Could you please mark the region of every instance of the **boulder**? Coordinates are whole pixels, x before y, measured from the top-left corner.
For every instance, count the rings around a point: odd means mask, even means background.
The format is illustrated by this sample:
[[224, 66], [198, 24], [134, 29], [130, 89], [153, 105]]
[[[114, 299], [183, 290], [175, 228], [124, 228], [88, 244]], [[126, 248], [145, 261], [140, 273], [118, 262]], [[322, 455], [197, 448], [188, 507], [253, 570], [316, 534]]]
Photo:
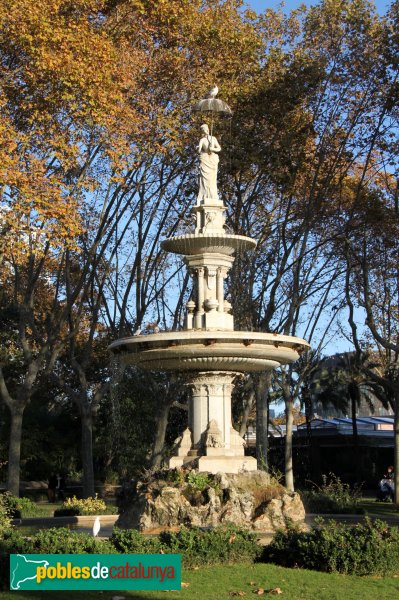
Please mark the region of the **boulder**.
[[282, 501], [283, 505], [282, 510], [284, 514], [285, 519], [288, 519], [294, 523], [301, 522], [305, 521], [305, 510], [299, 494], [294, 492], [295, 493], [288, 493], [283, 496]]
[[175, 529], [182, 526], [212, 527], [229, 523], [250, 528], [260, 533], [273, 534], [277, 529], [286, 527], [291, 522], [299, 524], [304, 522], [305, 512], [300, 496], [296, 493], [289, 493], [279, 484], [270, 484], [270, 477], [262, 471], [233, 474], [219, 473], [215, 475], [209, 474], [205, 487], [195, 484], [195, 477], [189, 480], [187, 468], [175, 478], [176, 484], [170, 483], [170, 476], [153, 475], [147, 482], [138, 482], [127, 496], [128, 500], [122, 508], [117, 524], [119, 527], [134, 528], [149, 532], [164, 529]]

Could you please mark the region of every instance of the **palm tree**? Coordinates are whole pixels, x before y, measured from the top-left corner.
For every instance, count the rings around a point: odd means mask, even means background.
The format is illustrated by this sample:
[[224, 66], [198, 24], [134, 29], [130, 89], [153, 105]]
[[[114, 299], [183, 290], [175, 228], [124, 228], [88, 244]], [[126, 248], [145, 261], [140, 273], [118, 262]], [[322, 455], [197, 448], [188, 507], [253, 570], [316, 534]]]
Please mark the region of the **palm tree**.
[[381, 402], [384, 408], [388, 407], [387, 397], [382, 386], [365, 375], [366, 365], [368, 370], [372, 369], [375, 365], [371, 365], [367, 354], [359, 355], [353, 351], [322, 359], [319, 364], [319, 368], [315, 370], [311, 385], [313, 403], [318, 402], [325, 406], [329, 405], [345, 414], [350, 412], [352, 421], [353, 442], [356, 479], [357, 483], [359, 479], [359, 443], [356, 417], [363, 399], [370, 407], [371, 412], [374, 412], [376, 403]]

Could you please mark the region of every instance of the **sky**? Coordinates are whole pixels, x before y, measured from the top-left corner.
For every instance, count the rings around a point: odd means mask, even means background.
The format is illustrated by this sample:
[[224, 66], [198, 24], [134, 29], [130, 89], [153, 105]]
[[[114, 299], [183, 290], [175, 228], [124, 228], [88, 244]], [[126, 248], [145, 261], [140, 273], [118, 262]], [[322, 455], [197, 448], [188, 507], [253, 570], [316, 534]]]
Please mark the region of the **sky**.
[[[277, 8], [281, 4], [281, 0], [247, 0], [247, 2], [252, 8], [258, 12], [262, 12], [268, 8]], [[309, 5], [310, 4], [316, 4], [317, 0], [308, 1], [300, 0], [284, 0], [284, 5], [287, 11], [287, 12], [298, 7], [299, 6], [304, 3]], [[387, 6], [389, 6], [390, 2], [385, 0], [376, 0], [375, 2], [378, 12], [381, 14], [385, 13]]]

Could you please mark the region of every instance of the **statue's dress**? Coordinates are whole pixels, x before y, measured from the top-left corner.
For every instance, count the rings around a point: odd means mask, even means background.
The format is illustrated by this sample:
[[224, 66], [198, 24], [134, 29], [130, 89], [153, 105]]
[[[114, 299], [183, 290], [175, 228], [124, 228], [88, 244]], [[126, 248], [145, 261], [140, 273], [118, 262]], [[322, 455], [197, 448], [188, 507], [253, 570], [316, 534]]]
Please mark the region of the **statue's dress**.
[[[197, 201], [199, 203], [207, 198], [212, 198], [218, 201], [217, 180], [217, 174], [219, 159], [219, 157], [216, 151], [220, 151], [220, 147], [215, 137], [207, 136], [202, 137], [199, 144], [200, 160], [199, 185], [199, 191]], [[209, 147], [211, 151], [209, 154]]]

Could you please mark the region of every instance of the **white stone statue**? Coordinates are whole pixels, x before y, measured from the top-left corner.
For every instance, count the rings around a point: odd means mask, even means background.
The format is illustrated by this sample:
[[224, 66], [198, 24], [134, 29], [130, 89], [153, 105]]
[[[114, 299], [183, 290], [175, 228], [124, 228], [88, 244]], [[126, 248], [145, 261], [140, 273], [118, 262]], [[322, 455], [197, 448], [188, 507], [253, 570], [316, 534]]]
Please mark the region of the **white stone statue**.
[[220, 152], [221, 148], [216, 138], [216, 137], [210, 135], [208, 125], [204, 124], [201, 127], [202, 136], [199, 143], [198, 150], [200, 157], [199, 190], [197, 201], [198, 205], [207, 198], [218, 200], [217, 181], [217, 174], [219, 159], [218, 153]]

